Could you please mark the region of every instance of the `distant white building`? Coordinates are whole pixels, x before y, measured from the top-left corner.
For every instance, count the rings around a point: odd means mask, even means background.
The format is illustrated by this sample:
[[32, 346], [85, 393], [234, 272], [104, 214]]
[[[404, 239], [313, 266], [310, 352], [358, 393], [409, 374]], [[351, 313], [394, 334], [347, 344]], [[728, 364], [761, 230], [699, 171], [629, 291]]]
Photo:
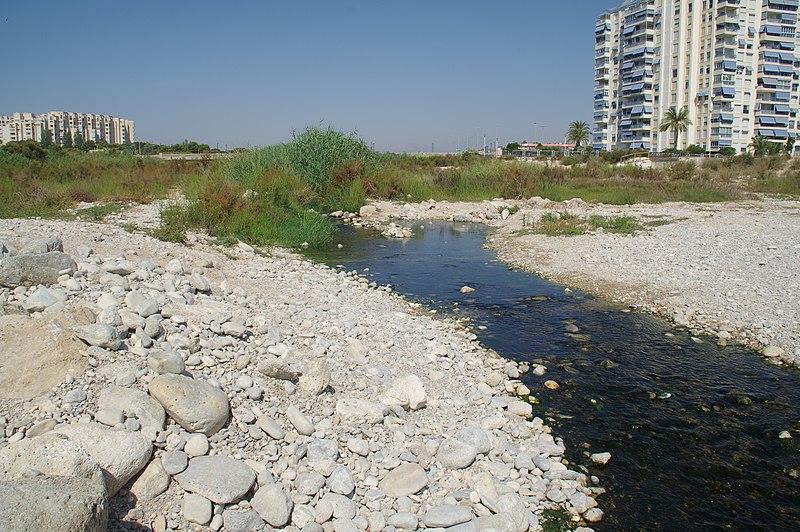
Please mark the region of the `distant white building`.
[[798, 130], [798, 79], [800, 60], [795, 53], [798, 23], [798, 0], [627, 0], [619, 6], [601, 13], [595, 29], [595, 77], [593, 145], [596, 150], [631, 149], [640, 148], [661, 151], [674, 145], [674, 133], [659, 128], [669, 108], [687, 109], [691, 123], [687, 131], [679, 135], [679, 149], [694, 144], [713, 152], [728, 146], [742, 153], [756, 134], [781, 143], [796, 137]]
[[49, 130], [54, 144], [62, 145], [67, 132], [73, 138], [82, 137], [84, 141], [104, 141], [110, 144], [131, 144], [134, 140], [134, 121], [106, 115], [54, 111], [39, 115], [28, 113], [15, 113], [10, 116], [0, 116], [0, 144], [16, 141], [29, 140], [41, 142], [43, 133]]

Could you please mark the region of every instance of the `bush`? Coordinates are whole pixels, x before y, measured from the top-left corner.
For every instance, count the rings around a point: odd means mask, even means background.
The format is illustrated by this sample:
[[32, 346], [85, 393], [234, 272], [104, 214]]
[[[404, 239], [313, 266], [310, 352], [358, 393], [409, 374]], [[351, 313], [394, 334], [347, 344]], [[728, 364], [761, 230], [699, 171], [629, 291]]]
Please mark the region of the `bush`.
[[737, 153], [735, 148], [731, 147], [724, 147], [719, 149], [718, 153], [722, 156], [727, 157], [735, 156]]
[[693, 155], [702, 155], [706, 152], [705, 148], [695, 144], [691, 144], [693, 145], [689, 145], [686, 149], [686, 153]]
[[673, 179], [688, 180], [695, 176], [697, 168], [693, 161], [679, 161], [670, 165], [666, 170], [669, 177]]

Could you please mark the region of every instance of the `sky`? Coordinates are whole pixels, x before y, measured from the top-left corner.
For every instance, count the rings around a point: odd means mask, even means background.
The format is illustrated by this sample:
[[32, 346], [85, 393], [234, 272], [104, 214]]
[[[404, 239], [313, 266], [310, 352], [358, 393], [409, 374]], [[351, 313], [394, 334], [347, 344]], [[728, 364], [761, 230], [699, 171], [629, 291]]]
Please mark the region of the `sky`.
[[514, 3], [436, 0], [219, 1], [162, 1], [117, 2], [45, 0], [37, 2], [3, 2], [0, 6], [0, 69], [4, 74], [0, 89], [0, 115], [22, 112], [68, 111], [105, 114], [136, 120], [135, 139], [173, 145], [186, 139], [221, 147], [270, 145], [290, 140], [292, 133], [317, 124], [354, 133], [380, 151], [456, 151], [492, 143], [498, 136], [501, 146], [513, 141], [561, 142], [571, 121], [582, 120], [591, 124], [594, 64], [594, 24], [599, 13], [619, 2], [590, 0]]

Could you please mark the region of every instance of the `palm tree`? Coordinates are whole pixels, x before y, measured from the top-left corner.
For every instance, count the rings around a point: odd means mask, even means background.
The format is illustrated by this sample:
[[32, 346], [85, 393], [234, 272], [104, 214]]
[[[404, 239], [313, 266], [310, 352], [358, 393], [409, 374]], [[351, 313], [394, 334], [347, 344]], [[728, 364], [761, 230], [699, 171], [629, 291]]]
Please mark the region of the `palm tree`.
[[752, 149], [755, 156], [757, 157], [780, 154], [785, 147], [781, 144], [769, 141], [766, 137], [759, 135], [753, 137], [748, 147]]
[[677, 151], [678, 145], [678, 139], [680, 132], [685, 132], [692, 123], [689, 117], [689, 111], [687, 107], [683, 107], [679, 112], [675, 107], [670, 107], [662, 119], [660, 127], [660, 131], [664, 132], [670, 130], [675, 133], [675, 148]]
[[588, 124], [584, 121], [575, 121], [570, 124], [567, 135], [568, 140], [574, 142], [577, 148], [580, 148], [582, 144], [590, 139], [590, 130]]

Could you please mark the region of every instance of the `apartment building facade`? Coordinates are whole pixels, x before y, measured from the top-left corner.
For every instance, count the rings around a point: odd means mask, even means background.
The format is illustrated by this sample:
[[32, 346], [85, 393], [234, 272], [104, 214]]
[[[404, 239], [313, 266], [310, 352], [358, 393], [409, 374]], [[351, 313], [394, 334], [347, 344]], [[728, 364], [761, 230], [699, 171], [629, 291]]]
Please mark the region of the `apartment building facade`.
[[135, 121], [104, 115], [55, 111], [39, 115], [31, 113], [17, 113], [7, 116], [0, 116], [0, 145], [7, 142], [27, 140], [42, 141], [44, 132], [48, 131], [54, 144], [62, 145], [68, 132], [72, 139], [80, 137], [85, 141], [104, 141], [110, 144], [131, 144], [134, 140]]
[[592, 144], [596, 150], [631, 149], [640, 148], [659, 151], [675, 146], [675, 135], [672, 131], [661, 132], [660, 127], [669, 108], [687, 109], [691, 125], [678, 136], [678, 148], [698, 145], [711, 152], [730, 147], [738, 153], [745, 152], [753, 137], [759, 135], [784, 144], [798, 133], [798, 75], [800, 60], [796, 54], [799, 0], [627, 0], [623, 4], [600, 15], [595, 30], [595, 87]]

